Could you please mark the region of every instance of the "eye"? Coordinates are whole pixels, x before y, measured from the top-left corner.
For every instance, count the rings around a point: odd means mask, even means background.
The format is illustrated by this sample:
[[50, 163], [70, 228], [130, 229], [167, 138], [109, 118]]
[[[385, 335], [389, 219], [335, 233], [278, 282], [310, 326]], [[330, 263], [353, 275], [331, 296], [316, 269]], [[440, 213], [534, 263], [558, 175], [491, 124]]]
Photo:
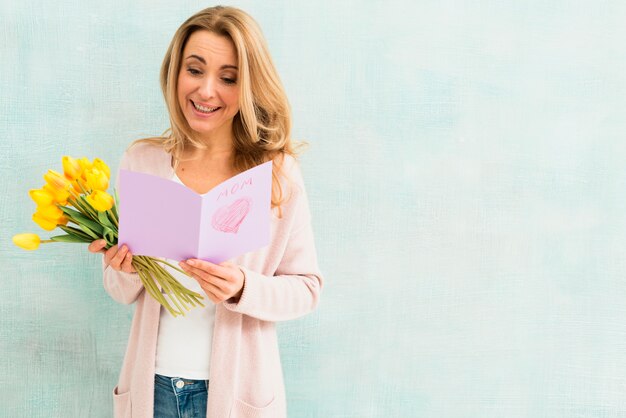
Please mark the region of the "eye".
[[224, 78], [222, 79], [226, 84], [230, 84], [231, 85], [236, 83], [236, 80], [228, 78]]
[[198, 70], [193, 68], [188, 68], [187, 70], [190, 74], [194, 75], [198, 75], [201, 74], [201, 71]]

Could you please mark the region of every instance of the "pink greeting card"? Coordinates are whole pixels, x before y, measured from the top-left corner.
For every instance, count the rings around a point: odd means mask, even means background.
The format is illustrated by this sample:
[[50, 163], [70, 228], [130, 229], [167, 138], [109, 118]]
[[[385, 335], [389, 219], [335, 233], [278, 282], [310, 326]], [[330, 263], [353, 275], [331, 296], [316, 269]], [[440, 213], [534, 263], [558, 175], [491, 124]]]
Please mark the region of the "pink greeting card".
[[178, 182], [153, 175], [120, 169], [119, 188], [119, 225], [118, 246], [126, 245], [133, 254], [167, 258], [179, 261], [189, 258], [197, 258], [219, 263], [269, 244], [270, 237], [272, 165], [271, 160], [252, 168], [221, 183], [206, 194], [200, 195]]

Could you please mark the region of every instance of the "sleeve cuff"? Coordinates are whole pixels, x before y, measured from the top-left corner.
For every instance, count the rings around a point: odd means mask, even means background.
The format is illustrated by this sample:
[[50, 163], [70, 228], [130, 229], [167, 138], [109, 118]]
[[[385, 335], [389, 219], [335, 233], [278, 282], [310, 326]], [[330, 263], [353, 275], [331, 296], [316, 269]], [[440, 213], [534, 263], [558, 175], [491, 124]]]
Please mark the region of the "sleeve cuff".
[[244, 285], [241, 296], [238, 301], [234, 302], [232, 298], [227, 300], [223, 302], [224, 307], [234, 312], [245, 313], [248, 307], [250, 298], [250, 294], [254, 294], [254, 290], [252, 289], [258, 281], [256, 276], [258, 274], [242, 266], [238, 266], [244, 274]]

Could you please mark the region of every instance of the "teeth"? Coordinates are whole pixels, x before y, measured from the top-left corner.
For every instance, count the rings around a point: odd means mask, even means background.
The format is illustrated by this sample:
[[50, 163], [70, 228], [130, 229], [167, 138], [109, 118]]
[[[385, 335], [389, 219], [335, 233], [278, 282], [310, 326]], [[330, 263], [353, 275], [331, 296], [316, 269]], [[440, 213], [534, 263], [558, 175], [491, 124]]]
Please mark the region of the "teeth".
[[192, 101], [193, 104], [196, 109], [203, 112], [210, 113], [218, 109], [219, 107], [210, 108], [199, 105]]

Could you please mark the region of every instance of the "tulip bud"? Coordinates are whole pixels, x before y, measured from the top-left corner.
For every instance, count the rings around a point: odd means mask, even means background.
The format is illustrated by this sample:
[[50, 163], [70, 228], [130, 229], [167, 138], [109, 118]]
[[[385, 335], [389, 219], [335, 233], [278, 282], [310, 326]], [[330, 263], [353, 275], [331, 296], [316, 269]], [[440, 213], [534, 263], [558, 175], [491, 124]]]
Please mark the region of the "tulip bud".
[[69, 220], [69, 219], [66, 215], [62, 215], [56, 222], [57, 222], [57, 226], [60, 225], [66, 226]]
[[48, 184], [47, 184], [42, 188], [46, 191], [53, 195], [54, 199], [55, 202], [58, 203], [63, 206], [67, 205], [67, 201], [70, 195], [69, 191], [58, 189], [58, 190], [53, 188]]
[[99, 211], [106, 211], [112, 208], [114, 204], [114, 200], [112, 196], [105, 192], [100, 190], [96, 190], [86, 197], [87, 202], [95, 209]]
[[34, 202], [39, 206], [45, 206], [50, 205], [55, 201], [54, 196], [50, 191], [43, 189], [33, 189], [29, 190], [29, 195]]
[[70, 181], [61, 174], [53, 170], [48, 170], [48, 172], [44, 175], [44, 179], [49, 186], [54, 190], [68, 190], [70, 186]]
[[38, 206], [36, 212], [43, 217], [51, 220], [55, 220], [63, 216], [63, 211], [60, 209], [55, 205], [48, 205], [44, 206]]
[[109, 180], [105, 173], [101, 171], [94, 167], [90, 169], [85, 171], [86, 178], [88, 187], [93, 191], [97, 190], [106, 191], [109, 184]]
[[19, 247], [25, 250], [36, 250], [39, 246], [41, 241], [39, 236], [35, 234], [31, 233], [23, 233], [14, 235], [12, 239], [14, 244]]
[[32, 217], [32, 220], [36, 223], [43, 229], [47, 231], [51, 231], [56, 228], [57, 224], [56, 220], [52, 220], [44, 217], [40, 214], [37, 212], [35, 212]]
[[81, 178], [86, 181], [85, 171], [90, 169], [93, 167], [93, 163], [89, 161], [86, 157], [82, 157], [82, 158], [78, 160], [82, 170], [81, 174]]
[[101, 159], [97, 158], [95, 158], [93, 162], [93, 166], [102, 172], [104, 172], [107, 178], [110, 179], [110, 168]]
[[65, 156], [61, 158], [65, 177], [72, 181], [79, 177], [80, 177], [82, 169], [80, 163], [75, 159], [69, 156]]
[[79, 194], [83, 193], [83, 192], [78, 182], [81, 181], [82, 181], [80, 177], [78, 178], [72, 182], [72, 188], [75, 193]]

